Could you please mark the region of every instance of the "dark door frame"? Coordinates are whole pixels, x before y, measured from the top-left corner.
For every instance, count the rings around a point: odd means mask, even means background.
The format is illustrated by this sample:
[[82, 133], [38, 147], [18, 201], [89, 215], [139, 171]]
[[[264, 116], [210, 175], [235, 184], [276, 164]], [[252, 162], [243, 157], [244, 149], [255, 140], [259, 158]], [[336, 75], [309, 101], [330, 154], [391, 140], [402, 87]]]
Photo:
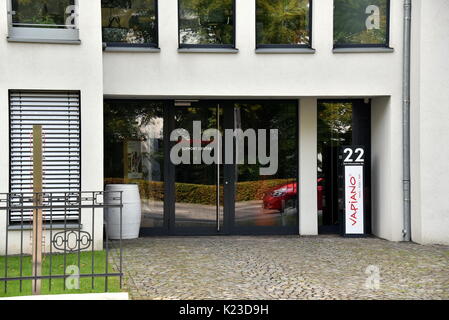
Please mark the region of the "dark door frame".
[[[141, 228], [140, 236], [175, 235], [176, 236], [201, 236], [224, 235], [297, 235], [299, 231], [299, 189], [300, 185], [299, 176], [299, 149], [296, 149], [296, 161], [297, 165], [296, 178], [298, 189], [296, 200], [297, 208], [297, 217], [295, 225], [286, 227], [282, 226], [261, 226], [239, 227], [235, 227], [235, 193], [236, 189], [235, 176], [235, 168], [236, 164], [222, 164], [223, 175], [224, 179], [223, 188], [223, 193], [224, 197], [222, 214], [223, 218], [223, 225], [219, 232], [211, 228], [197, 227], [188, 227], [176, 228], [175, 223], [175, 166], [170, 160], [170, 151], [173, 144], [170, 140], [170, 134], [175, 128], [175, 100], [165, 100], [164, 123], [164, 175], [165, 179], [164, 188], [164, 227], [152, 228]], [[194, 101], [193, 104], [206, 107], [220, 104], [220, 106], [223, 110], [223, 129], [234, 129], [234, 117], [232, 105], [239, 102], [244, 103], [289, 102], [294, 102], [296, 106], [295, 120], [299, 120], [299, 101], [291, 99], [279, 99], [275, 100], [269, 99], [195, 99], [181, 99]], [[295, 138], [299, 147], [299, 121], [296, 125], [296, 134]]]
[[[222, 207], [219, 203], [216, 203], [217, 217], [216, 223], [220, 223], [220, 215], [222, 218], [222, 222], [219, 232], [216, 224], [214, 227], [176, 227], [176, 211], [175, 207], [176, 201], [175, 197], [176, 193], [175, 186], [175, 173], [176, 167], [169, 159], [169, 151], [174, 144], [170, 139], [169, 134], [175, 129], [175, 121], [174, 112], [177, 107], [175, 105], [175, 100], [173, 100], [168, 120], [169, 124], [169, 128], [167, 136], [168, 156], [165, 163], [169, 172], [169, 179], [166, 183], [168, 190], [166, 188], [166, 194], [170, 196], [168, 207], [169, 210], [165, 212], [169, 217], [168, 235], [221, 235], [230, 234], [230, 218], [229, 213], [231, 205], [230, 200], [230, 196], [232, 192], [233, 183], [231, 182], [229, 166], [233, 165], [222, 164], [223, 176], [223, 181], [220, 181], [220, 178], [217, 174], [217, 192], [219, 192], [219, 186], [223, 186], [224, 190], [223, 194], [224, 198]], [[224, 129], [230, 128], [229, 117], [224, 115], [229, 114], [229, 107], [224, 100], [199, 100], [192, 103], [192, 107], [207, 108], [222, 108], [223, 112], [222, 116], [223, 120], [222, 127]], [[220, 117], [219, 113], [216, 114]], [[218, 166], [216, 163], [214, 166]]]
[[[371, 115], [372, 101], [370, 98], [367, 103], [364, 98], [336, 98], [332, 99], [318, 99], [317, 106], [321, 103], [353, 103], [352, 128], [352, 136], [351, 140], [353, 145], [362, 145], [366, 146], [365, 155], [367, 166], [366, 164], [364, 175], [367, 180], [367, 185], [371, 185]], [[340, 231], [340, 221], [337, 225], [323, 225], [318, 227], [318, 234], [338, 234]], [[368, 222], [371, 221], [372, 210], [371, 205], [371, 190], [365, 193], [365, 203], [370, 204], [365, 208]], [[363, 119], [363, 121], [359, 122], [354, 121], [354, 109]], [[370, 222], [366, 227], [367, 233], [372, 233]], [[338, 207], [337, 209], [337, 213], [333, 213], [339, 218]], [[338, 187], [336, 191], [338, 195], [337, 198], [340, 197]], [[336, 162], [333, 170], [337, 170], [337, 166]], [[364, 110], [365, 114], [359, 112]], [[368, 130], [362, 130], [362, 128], [366, 129]], [[360, 135], [361, 130], [363, 134]]]

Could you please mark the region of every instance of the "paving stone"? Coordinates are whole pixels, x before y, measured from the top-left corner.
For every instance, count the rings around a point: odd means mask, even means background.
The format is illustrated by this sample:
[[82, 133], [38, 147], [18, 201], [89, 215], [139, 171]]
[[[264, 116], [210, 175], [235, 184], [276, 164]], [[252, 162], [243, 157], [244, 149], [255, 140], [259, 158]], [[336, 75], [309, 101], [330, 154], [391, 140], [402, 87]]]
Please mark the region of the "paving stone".
[[[230, 237], [155, 237], [123, 241], [123, 265], [125, 274], [124, 283], [132, 299], [352, 299], [449, 299], [449, 246], [425, 246], [412, 243], [389, 242], [375, 238], [349, 239], [333, 236], [305, 237], [292, 236]], [[112, 249], [111, 259], [117, 265], [117, 248]]]

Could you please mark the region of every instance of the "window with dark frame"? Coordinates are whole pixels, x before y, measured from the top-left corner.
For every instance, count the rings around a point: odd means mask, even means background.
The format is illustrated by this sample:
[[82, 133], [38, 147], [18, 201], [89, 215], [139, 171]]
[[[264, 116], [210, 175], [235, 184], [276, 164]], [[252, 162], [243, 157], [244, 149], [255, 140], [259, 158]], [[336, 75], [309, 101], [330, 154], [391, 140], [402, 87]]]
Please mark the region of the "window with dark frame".
[[158, 35], [157, 0], [101, 0], [102, 10], [102, 37], [107, 46], [126, 47], [158, 47]]
[[256, 0], [256, 44], [257, 48], [293, 48], [300, 47], [311, 48], [312, 22], [312, 0]]
[[235, 0], [178, 0], [178, 21], [179, 43], [180, 48], [233, 48], [235, 47]]
[[389, 47], [389, 38], [390, 0], [334, 0], [334, 48], [361, 47]]

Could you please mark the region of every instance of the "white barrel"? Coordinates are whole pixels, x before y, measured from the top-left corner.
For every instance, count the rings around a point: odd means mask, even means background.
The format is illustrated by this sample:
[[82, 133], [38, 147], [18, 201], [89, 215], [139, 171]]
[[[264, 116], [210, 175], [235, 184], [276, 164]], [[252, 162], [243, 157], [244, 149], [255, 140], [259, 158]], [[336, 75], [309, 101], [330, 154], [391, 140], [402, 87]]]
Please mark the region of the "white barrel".
[[[104, 200], [106, 204], [118, 204], [121, 202], [114, 198], [120, 196], [118, 191], [122, 191], [122, 202], [123, 206], [122, 211], [122, 239], [136, 239], [139, 235], [141, 220], [141, 201], [139, 193], [138, 185], [134, 184], [109, 184], [111, 185], [106, 185], [105, 190], [106, 191]], [[120, 208], [105, 208], [105, 219], [107, 223], [107, 230], [109, 239], [120, 239]]]

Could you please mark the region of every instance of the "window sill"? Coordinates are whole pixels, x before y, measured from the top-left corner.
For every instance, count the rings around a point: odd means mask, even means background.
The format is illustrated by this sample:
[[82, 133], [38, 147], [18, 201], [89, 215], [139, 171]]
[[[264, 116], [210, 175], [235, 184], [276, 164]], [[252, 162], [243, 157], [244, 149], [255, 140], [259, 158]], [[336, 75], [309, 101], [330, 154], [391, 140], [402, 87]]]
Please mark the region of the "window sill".
[[[66, 228], [67, 229], [71, 230], [75, 230], [82, 229], [82, 224], [74, 223], [67, 223]], [[64, 223], [54, 223], [52, 227], [52, 231], [59, 230], [64, 230], [65, 228]], [[8, 227], [8, 231], [21, 231], [21, 225], [17, 225], [15, 224], [13, 225], [9, 225]], [[23, 226], [23, 230], [32, 230], [33, 226], [29, 224], [24, 224]], [[43, 227], [45, 231], [46, 230], [50, 230], [50, 225], [44, 223]]]
[[27, 42], [32, 43], [65, 44], [79, 44], [81, 43], [78, 29], [64, 29], [42, 28], [36, 28], [32, 27], [28, 28], [22, 27], [12, 27], [10, 26], [8, 30], [8, 35], [7, 40], [11, 42]]
[[234, 48], [180, 48], [176, 51], [178, 51], [178, 53], [222, 53], [235, 54], [239, 52], [239, 50]]
[[104, 48], [105, 53], [106, 52], [128, 52], [147, 53], [158, 53], [162, 50], [160, 48], [152, 47], [131, 47], [133, 46], [125, 47], [127, 46], [122, 47], [116, 46], [107, 46], [107, 44]]
[[77, 45], [81, 44], [81, 40], [74, 40], [54, 39], [43, 39], [25, 38], [11, 37], [7, 37], [7, 41], [9, 42], [24, 43], [34, 43], [55, 44], [62, 44], [73, 45]]
[[350, 48], [335, 48], [333, 49], [333, 53], [390, 53], [394, 52], [394, 48], [384, 47], [354, 47]]
[[255, 51], [256, 54], [313, 54], [317, 51], [316, 50], [312, 48], [257, 48]]

